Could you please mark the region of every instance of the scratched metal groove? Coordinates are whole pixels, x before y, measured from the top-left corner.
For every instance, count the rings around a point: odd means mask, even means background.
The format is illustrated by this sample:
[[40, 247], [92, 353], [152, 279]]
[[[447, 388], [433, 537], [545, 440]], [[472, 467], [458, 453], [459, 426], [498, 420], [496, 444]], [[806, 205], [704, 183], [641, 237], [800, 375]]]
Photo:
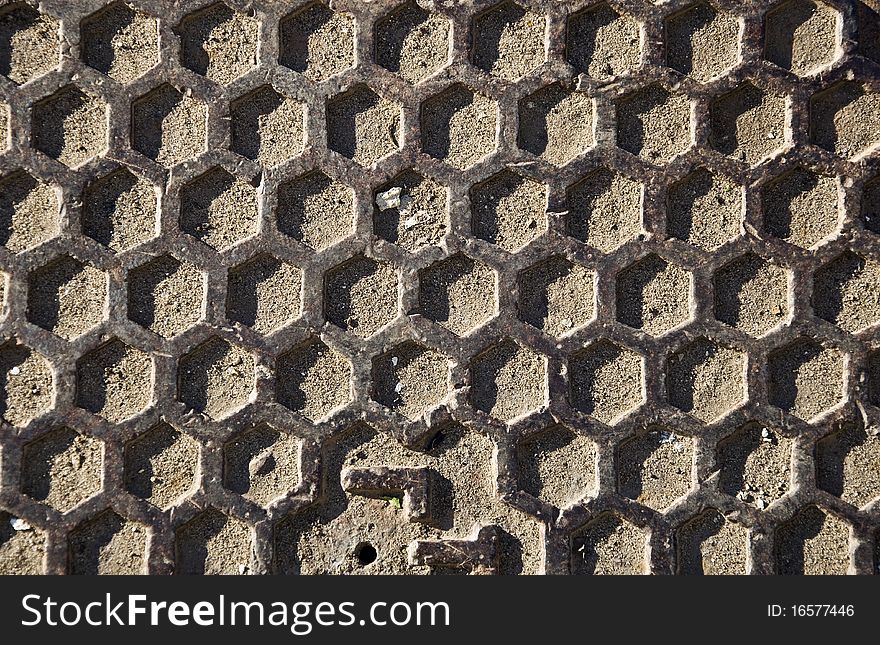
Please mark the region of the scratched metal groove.
[[[419, 2], [425, 8], [446, 15], [453, 24], [450, 65], [414, 86], [374, 62], [374, 24], [402, 1], [332, 1], [332, 9], [356, 17], [356, 65], [320, 83], [279, 65], [279, 21], [309, 1], [226, 1], [229, 6], [257, 19], [260, 28], [257, 67], [222, 87], [181, 64], [177, 26], [184, 17], [214, 3], [210, 0], [129, 0], [129, 5], [159, 20], [159, 64], [124, 86], [80, 61], [80, 21], [108, 4], [107, 0], [45, 0], [38, 10], [60, 20], [61, 66], [21, 86], [0, 76], [0, 99], [10, 107], [10, 145], [0, 158], [0, 177], [21, 168], [62, 191], [61, 234], [20, 254], [0, 246], [0, 266], [8, 276], [0, 340], [17, 342], [46, 357], [54, 370], [55, 405], [22, 427], [0, 426], [0, 508], [46, 534], [45, 573], [60, 574], [69, 571], [68, 533], [110, 507], [121, 516], [149, 527], [145, 570], [156, 575], [175, 572], [175, 531], [209, 507], [242, 520], [253, 530], [253, 572], [275, 571], [274, 534], [278, 522], [321, 501], [327, 480], [344, 476], [323, 467], [334, 437], [361, 421], [414, 450], [424, 449], [438, 430], [455, 421], [492, 439], [497, 449], [493, 469], [498, 498], [531, 516], [541, 527], [544, 573], [569, 573], [572, 537], [600, 512], [612, 510], [647, 532], [646, 570], [663, 575], [675, 571], [674, 531], [707, 508], [716, 508], [749, 530], [748, 572], [774, 574], [773, 531], [805, 506], [814, 503], [850, 525], [850, 573], [875, 573], [874, 555], [880, 529], [880, 498], [860, 509], [815, 486], [814, 444], [844, 420], [880, 425], [880, 411], [870, 400], [866, 378], [869, 355], [880, 347], [880, 326], [852, 334], [814, 315], [810, 302], [814, 271], [847, 250], [880, 260], [880, 236], [865, 229], [861, 214], [864, 185], [880, 173], [880, 154], [846, 160], [810, 142], [810, 97], [844, 79], [854, 79], [880, 92], [880, 62], [861, 55], [856, 2], [827, 0], [843, 17], [839, 57], [817, 74], [801, 78], [763, 59], [764, 13], [777, 3], [713, 0], [714, 5], [743, 19], [740, 62], [721, 77], [703, 84], [665, 66], [664, 19], [693, 4], [690, 0], [617, 0], [611, 4], [635, 17], [644, 28], [642, 63], [636, 72], [603, 83], [579, 74], [565, 58], [566, 18], [595, 1], [516, 0], [547, 18], [547, 61], [514, 83], [489, 75], [469, 63], [472, 17], [499, 3], [493, 0]], [[737, 349], [748, 355], [747, 402], [712, 424], [705, 424], [668, 404], [664, 378], [667, 356], [701, 336]], [[760, 187], [797, 164], [840, 177], [843, 216], [839, 235], [810, 251], [763, 234]], [[22, 448], [34, 439], [64, 425], [104, 442], [102, 489], [64, 514], [20, 492]], [[109, 306], [106, 320], [69, 343], [26, 320], [28, 273], [68, 254], [109, 273]], [[719, 490], [715, 449], [719, 441], [751, 420], [770, 424], [796, 437], [790, 492], [764, 512]], [[592, 439], [598, 447], [598, 493], [563, 511], [521, 490], [516, 455], [519, 441], [558, 423]], [[598, 339], [609, 339], [646, 356], [645, 403], [612, 427], [574, 410], [568, 399], [567, 356]], [[692, 490], [661, 514], [617, 493], [615, 451], [622, 441], [655, 424], [695, 438]], [[713, 272], [750, 250], [791, 270], [792, 321], [759, 339], [714, 320]], [[566, 189], [598, 166], [615, 170], [644, 183], [643, 234], [607, 255], [566, 234]], [[167, 252], [200, 268], [207, 276], [207, 306], [202, 322], [168, 340], [127, 319], [127, 272]], [[767, 354], [804, 335], [829, 343], [846, 355], [844, 401], [810, 424], [769, 404]], [[160, 188], [160, 235], [118, 254], [81, 233], [81, 191], [92, 179], [124, 166]], [[720, 173], [745, 186], [746, 221], [742, 234], [716, 251], [708, 253], [666, 234], [666, 189], [699, 166]], [[745, 80], [789, 98], [787, 144], [782, 152], [754, 167], [710, 149], [709, 105]], [[462, 171], [421, 151], [420, 105], [457, 82], [498, 102], [498, 150]], [[557, 80], [595, 99], [596, 144], [561, 169], [517, 147], [518, 100]], [[151, 354], [154, 366], [152, 403], [141, 413], [116, 425], [75, 405], [76, 360], [113, 337]], [[179, 229], [180, 188], [217, 165], [258, 188], [259, 233], [219, 254]], [[124, 445], [163, 420], [200, 441], [199, 486], [166, 512], [127, 492], [122, 474]], [[558, 254], [597, 272], [596, 320], [560, 339], [550, 337], [517, 317], [521, 270]], [[420, 270], [459, 252], [490, 266], [498, 273], [498, 315], [462, 339], [417, 313]], [[507, 337], [548, 358], [547, 406], [506, 424], [469, 404], [471, 359]], [[245, 348], [257, 361], [256, 389], [249, 405], [219, 422], [188, 409], [177, 396], [177, 360], [213, 336]], [[548, 230], [513, 254], [471, 235], [469, 190], [505, 168], [549, 186]], [[302, 439], [301, 482], [265, 508], [223, 488], [223, 446], [226, 440], [262, 422]], [[303, 316], [269, 336], [225, 319], [227, 270], [264, 251], [303, 269]], [[692, 321], [656, 338], [616, 321], [615, 275], [653, 252], [693, 273]], [[189, 91], [207, 105], [207, 152], [168, 169], [131, 148], [131, 102], [166, 83]], [[692, 147], [666, 165], [654, 165], [616, 146], [615, 100], [654, 81], [693, 102]], [[324, 320], [323, 283], [327, 271], [360, 254], [393, 264], [399, 272], [401, 293], [397, 318], [365, 340]], [[354, 188], [356, 224], [353, 234], [317, 254], [278, 230], [273, 215], [280, 185], [315, 168]], [[109, 148], [74, 170], [31, 147], [31, 105], [70, 83], [109, 105]], [[308, 106], [305, 151], [273, 169], [231, 152], [230, 102], [266, 84]], [[409, 339], [450, 357], [454, 397], [419, 421], [411, 421], [372, 400], [372, 358]], [[444, 242], [411, 254], [373, 234], [375, 190], [409, 168], [448, 187], [450, 226]], [[275, 401], [276, 358], [314, 336], [351, 360], [354, 401], [315, 424]], [[402, 148], [367, 168], [327, 148], [326, 100], [361, 83], [402, 107]], [[436, 563], [446, 552], [423, 546], [422, 563]], [[490, 559], [495, 537], [483, 531]]]

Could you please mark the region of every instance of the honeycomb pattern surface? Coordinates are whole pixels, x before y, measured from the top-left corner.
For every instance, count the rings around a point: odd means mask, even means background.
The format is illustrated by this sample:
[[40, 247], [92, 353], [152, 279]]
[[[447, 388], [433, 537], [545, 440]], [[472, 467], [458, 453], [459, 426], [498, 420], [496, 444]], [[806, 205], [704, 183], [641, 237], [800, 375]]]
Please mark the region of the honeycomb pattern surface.
[[90, 574], [446, 573], [497, 574], [877, 574], [880, 564], [880, 9], [874, 0], [613, 0], [556, 2], [551, 0], [178, 0], [13, 0], [0, 5], [0, 573]]

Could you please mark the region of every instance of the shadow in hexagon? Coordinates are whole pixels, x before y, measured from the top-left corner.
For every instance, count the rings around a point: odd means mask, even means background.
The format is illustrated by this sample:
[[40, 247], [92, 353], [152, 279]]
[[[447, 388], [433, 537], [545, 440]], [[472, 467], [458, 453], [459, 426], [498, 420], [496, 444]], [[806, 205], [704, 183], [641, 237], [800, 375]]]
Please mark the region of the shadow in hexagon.
[[666, 385], [669, 404], [707, 423], [712, 423], [746, 401], [745, 372], [746, 362], [744, 353], [701, 337], [670, 356], [667, 362]]
[[328, 271], [325, 278], [324, 313], [328, 321], [344, 330], [363, 338], [371, 336], [393, 320], [398, 314], [399, 283], [397, 272], [392, 264], [385, 262], [379, 262], [364, 256], [358, 256]]
[[323, 3], [314, 2], [281, 20], [280, 26], [279, 41], [280, 46], [279, 63], [313, 80], [322, 81], [353, 66], [355, 62], [355, 25], [353, 17], [346, 13], [335, 13]]
[[136, 415], [149, 405], [152, 399], [153, 381], [153, 363], [149, 354], [128, 346], [119, 340], [113, 340], [86, 354], [77, 361], [76, 396], [76, 405], [101, 416], [113, 423], [117, 423]]
[[575, 575], [637, 575], [645, 573], [645, 534], [637, 527], [627, 520], [612, 512], [604, 512], [599, 514], [573, 536], [571, 542], [571, 573]]
[[522, 489], [537, 498], [558, 508], [565, 508], [594, 493], [597, 485], [597, 450], [595, 444], [584, 436], [562, 426], [555, 426], [525, 440], [517, 446], [518, 481]]
[[777, 573], [781, 575], [845, 575], [849, 565], [849, 527], [845, 522], [815, 506], [807, 506], [788, 521], [777, 528], [774, 547], [777, 565]]
[[130, 270], [128, 284], [128, 315], [129, 319], [166, 338], [174, 336], [189, 328], [201, 319], [205, 305], [205, 281], [202, 272], [188, 263], [181, 262], [168, 254]]
[[32, 272], [28, 277], [28, 296], [27, 317], [29, 321], [68, 340], [78, 337], [96, 326], [104, 320], [107, 303], [108, 279], [105, 273], [92, 265], [86, 264], [66, 255]]
[[214, 337], [198, 346], [180, 359], [178, 373], [178, 398], [195, 411], [205, 414], [214, 419], [221, 419], [229, 416], [246, 405], [250, 399], [255, 388], [255, 362], [253, 356], [243, 349], [219, 338]]
[[785, 98], [763, 90], [747, 81], [731, 91], [721, 96], [710, 104], [710, 128], [708, 142], [711, 147], [721, 153], [738, 159], [751, 165], [756, 165], [785, 145], [786, 111]]
[[233, 102], [230, 107], [231, 129], [231, 149], [248, 158], [272, 167], [301, 154], [304, 147], [305, 109], [302, 103], [280, 94], [268, 85], [257, 89]]
[[569, 212], [567, 220], [568, 234], [606, 253], [612, 252], [637, 235], [642, 231], [642, 185], [634, 180], [607, 169], [601, 168], [585, 176], [581, 181], [568, 188], [566, 195]]
[[124, 452], [124, 473], [125, 488], [132, 494], [162, 509], [168, 508], [194, 487], [199, 467], [199, 444], [189, 436], [178, 431], [169, 425], [162, 423], [126, 444]]
[[617, 146], [631, 153], [647, 159], [652, 163], [665, 163], [686, 150], [692, 144], [691, 123], [691, 107], [687, 96], [674, 95], [660, 85], [654, 84], [619, 99], [616, 106], [617, 116]]
[[376, 24], [376, 60], [378, 64], [399, 75], [406, 81], [415, 84], [448, 64], [449, 60], [449, 20], [441, 14], [428, 12], [414, 2], [408, 2], [392, 11]]
[[471, 365], [471, 400], [477, 409], [504, 421], [510, 421], [520, 416], [538, 409], [546, 404], [546, 378], [547, 362], [545, 357], [520, 346], [513, 340], [507, 339], [474, 358]]
[[299, 412], [312, 421], [318, 421], [352, 400], [351, 365], [349, 361], [318, 339], [312, 339], [279, 356], [277, 360], [276, 398], [280, 404], [292, 410]]
[[300, 481], [300, 441], [295, 437], [264, 424], [240, 434], [227, 442], [223, 449], [223, 484], [227, 489], [259, 504], [264, 506], [293, 489]]
[[207, 149], [206, 131], [207, 115], [205, 104], [187, 92], [183, 93], [166, 83], [135, 100], [132, 105], [131, 132], [130, 136], [132, 148], [158, 163], [169, 167], [196, 156]]
[[690, 316], [690, 300], [691, 276], [689, 272], [665, 260], [659, 256], [652, 254], [640, 260], [618, 274], [617, 279], [616, 297], [617, 319], [628, 326], [642, 330], [651, 335], [658, 336], [685, 322]]
[[508, 170], [504, 170], [485, 181], [471, 188], [471, 224], [474, 235], [509, 252], [516, 252], [547, 230], [547, 200], [548, 190], [546, 185], [518, 175]]
[[281, 185], [278, 190], [278, 204], [276, 208], [277, 224], [279, 231], [318, 251], [330, 246], [352, 233], [354, 228], [354, 194], [352, 189], [346, 185], [333, 180], [319, 170], [315, 170]]
[[693, 172], [680, 181], [670, 185], [667, 196], [667, 234], [673, 237], [687, 242], [705, 251], [713, 251], [741, 233], [743, 214], [743, 202], [742, 187], [722, 176], [714, 175], [702, 168]]
[[262, 254], [249, 261], [229, 270], [226, 309], [228, 318], [251, 327], [257, 332], [267, 334], [276, 330], [300, 316], [302, 309], [301, 297], [302, 287], [302, 271], [289, 263], [283, 262], [268, 254]]
[[9, 513], [0, 510], [0, 575], [38, 575], [44, 573], [44, 556], [46, 540], [45, 533], [33, 527], [24, 531], [14, 529], [20, 519]]
[[185, 17], [176, 30], [180, 37], [180, 61], [182, 65], [220, 84], [228, 84], [254, 67], [257, 62], [257, 52], [259, 36], [259, 23], [254, 19], [232, 9], [223, 2], [217, 2]]
[[102, 483], [102, 470], [103, 454], [102, 443], [98, 440], [68, 428], [60, 428], [46, 434], [24, 446], [22, 453], [21, 476], [21, 489], [23, 493], [62, 512], [68, 511], [100, 490]]
[[473, 38], [472, 49], [473, 62], [475, 66], [489, 73], [509, 81], [513, 81], [523, 76], [545, 61], [545, 40], [546, 20], [544, 16], [527, 10], [512, 1], [505, 1], [489, 9], [475, 18], [472, 27]]
[[27, 347], [12, 340], [0, 347], [0, 413], [6, 422], [17, 427], [25, 426], [34, 418], [40, 415], [52, 406], [54, 393], [53, 371], [49, 363], [43, 356]]
[[818, 175], [811, 171], [799, 167], [786, 173], [765, 186], [761, 192], [765, 229], [774, 236], [806, 248], [813, 247], [826, 238], [837, 228], [840, 218], [838, 203], [837, 183], [834, 177]]
[[179, 575], [197, 575], [206, 574], [240, 575], [246, 573], [252, 565], [252, 540], [250, 528], [238, 519], [228, 516], [213, 508], [209, 508], [176, 530], [175, 545], [175, 573]]
[[122, 168], [95, 180], [84, 189], [82, 196], [81, 226], [84, 234], [117, 252], [125, 251], [156, 236], [158, 227], [157, 216], [157, 200], [155, 188], [151, 183], [134, 175], [128, 169]]
[[838, 41], [838, 15], [836, 10], [822, 2], [816, 2], [812, 0], [790, 0], [769, 11], [765, 18], [765, 35], [764, 58], [783, 68], [803, 76], [832, 61], [837, 57]]
[[489, 266], [460, 254], [433, 264], [420, 272], [419, 313], [448, 329], [457, 335], [463, 335], [487, 321], [495, 314], [497, 306], [497, 274]]
[[327, 127], [327, 144], [330, 149], [363, 165], [368, 165], [386, 156], [399, 149], [402, 138], [401, 127], [401, 110], [399, 105], [378, 95], [365, 85], [361, 84], [328, 100], [326, 109]]
[[519, 126], [517, 138], [517, 146], [558, 166], [563, 165], [581, 154], [594, 143], [593, 100], [584, 92], [575, 92], [565, 89], [559, 82], [543, 88], [519, 101]]
[[424, 152], [461, 170], [469, 168], [496, 150], [497, 144], [496, 126], [497, 122], [497, 102], [461, 84], [457, 83], [426, 100], [421, 107], [421, 125], [422, 147]]
[[880, 440], [873, 431], [869, 434], [861, 423], [853, 422], [845, 422], [817, 443], [816, 452], [816, 482], [818, 487], [858, 507], [862, 507], [880, 495]]
[[84, 19], [81, 24], [82, 59], [88, 65], [121, 83], [129, 83], [142, 75], [158, 62], [158, 31], [155, 19], [131, 8], [123, 2], [114, 2]]
[[607, 3], [603, 2], [596, 6], [588, 8], [573, 15], [568, 19], [566, 39], [566, 59], [573, 65], [577, 71], [602, 80], [631, 71], [638, 67], [641, 59], [641, 37], [639, 23], [628, 15], [620, 13]]
[[0, 73], [19, 86], [58, 67], [60, 60], [59, 24], [53, 17], [41, 14], [33, 7], [23, 2], [10, 3], [0, 11]]
[[769, 380], [768, 387], [768, 397], [771, 404], [807, 421], [834, 407], [844, 398], [844, 357], [836, 348], [824, 346], [811, 339], [801, 338], [769, 354], [768, 359]]
[[253, 235], [257, 230], [257, 195], [254, 186], [237, 179], [223, 168], [216, 167], [204, 173], [183, 187], [180, 192], [180, 226], [182, 230], [216, 250], [221, 251], [228, 249], [240, 241]]
[[89, 159], [103, 152], [107, 147], [107, 106], [103, 99], [87, 94], [74, 85], [67, 85], [48, 97], [35, 104], [32, 109], [32, 144], [34, 148], [70, 167], [77, 167]]
[[810, 101], [810, 141], [827, 150], [846, 158], [855, 158], [868, 149], [875, 147], [880, 138], [880, 92], [866, 90], [864, 85], [857, 81], [843, 81], [813, 96]]
[[373, 222], [375, 231], [377, 235], [411, 252], [415, 252], [426, 245], [438, 243], [446, 234], [448, 226], [448, 188], [410, 170], [400, 174], [391, 181], [375, 190]]
[[76, 575], [135, 575], [143, 573], [146, 556], [147, 534], [146, 527], [138, 523], [126, 520], [111, 510], [107, 510], [96, 517], [79, 524], [68, 536], [69, 556], [69, 573]]
[[754, 505], [761, 511], [785, 494], [791, 485], [791, 460], [794, 441], [774, 428], [755, 423], [748, 423], [718, 443], [716, 463], [721, 467], [718, 482], [719, 490], [742, 501]]
[[7, 175], [0, 180], [0, 241], [9, 251], [16, 253], [34, 247], [58, 234], [60, 230], [58, 199], [52, 187], [36, 179], [22, 169]]
[[666, 19], [665, 26], [667, 48], [666, 53], [666, 62], [668, 66], [701, 82], [706, 82], [722, 74], [736, 63], [739, 57], [740, 24], [735, 16], [716, 9], [708, 3], [700, 2], [685, 9]]
[[568, 362], [569, 384], [569, 394], [571, 403], [574, 408], [604, 423], [613, 424], [644, 402], [644, 358], [637, 353], [603, 339], [572, 355]]
[[522, 271], [519, 277], [520, 299], [517, 309], [520, 319], [553, 336], [560, 336], [584, 325], [594, 318], [595, 310], [595, 273], [580, 264], [575, 264], [561, 256], [556, 256]]
[[431, 409], [442, 403], [449, 391], [449, 360], [441, 354], [412, 342], [405, 342], [372, 360], [373, 398], [382, 405], [403, 415], [414, 421]]
[[880, 319], [880, 263], [872, 259], [867, 259], [850, 251], [847, 251], [818, 270], [814, 276], [814, 288], [812, 303], [815, 314], [851, 333], [858, 332], [877, 323]]
[[727, 519], [715, 509], [708, 509], [680, 527], [675, 536], [677, 573], [684, 575], [742, 575], [746, 573], [748, 535], [745, 528]]
[[620, 494], [658, 511], [665, 509], [690, 490], [693, 448], [693, 442], [690, 438], [677, 435], [659, 428], [650, 429], [623, 443], [617, 448], [616, 455], [618, 479], [617, 486]]
[[761, 257], [750, 252], [731, 261], [716, 272], [714, 278], [715, 295], [714, 300], [714, 314], [717, 320], [755, 336], [762, 336], [777, 326], [788, 317], [789, 313], [787, 273], [784, 269]]

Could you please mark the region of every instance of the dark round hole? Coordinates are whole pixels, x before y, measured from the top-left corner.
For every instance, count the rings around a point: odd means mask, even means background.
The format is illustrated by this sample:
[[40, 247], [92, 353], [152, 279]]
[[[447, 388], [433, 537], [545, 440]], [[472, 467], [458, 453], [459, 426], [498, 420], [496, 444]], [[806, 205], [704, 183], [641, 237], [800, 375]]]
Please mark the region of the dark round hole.
[[356, 549], [356, 556], [361, 566], [365, 566], [371, 564], [376, 560], [378, 555], [376, 549], [369, 543], [361, 543]]

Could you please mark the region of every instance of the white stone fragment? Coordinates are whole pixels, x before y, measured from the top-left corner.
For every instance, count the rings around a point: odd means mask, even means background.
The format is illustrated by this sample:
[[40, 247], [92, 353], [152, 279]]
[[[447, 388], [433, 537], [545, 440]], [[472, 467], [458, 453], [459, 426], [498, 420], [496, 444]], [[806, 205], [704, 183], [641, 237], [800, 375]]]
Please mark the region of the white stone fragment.
[[376, 204], [382, 211], [397, 208], [399, 207], [401, 202], [400, 197], [402, 191], [401, 187], [393, 187], [386, 191], [376, 195]]

